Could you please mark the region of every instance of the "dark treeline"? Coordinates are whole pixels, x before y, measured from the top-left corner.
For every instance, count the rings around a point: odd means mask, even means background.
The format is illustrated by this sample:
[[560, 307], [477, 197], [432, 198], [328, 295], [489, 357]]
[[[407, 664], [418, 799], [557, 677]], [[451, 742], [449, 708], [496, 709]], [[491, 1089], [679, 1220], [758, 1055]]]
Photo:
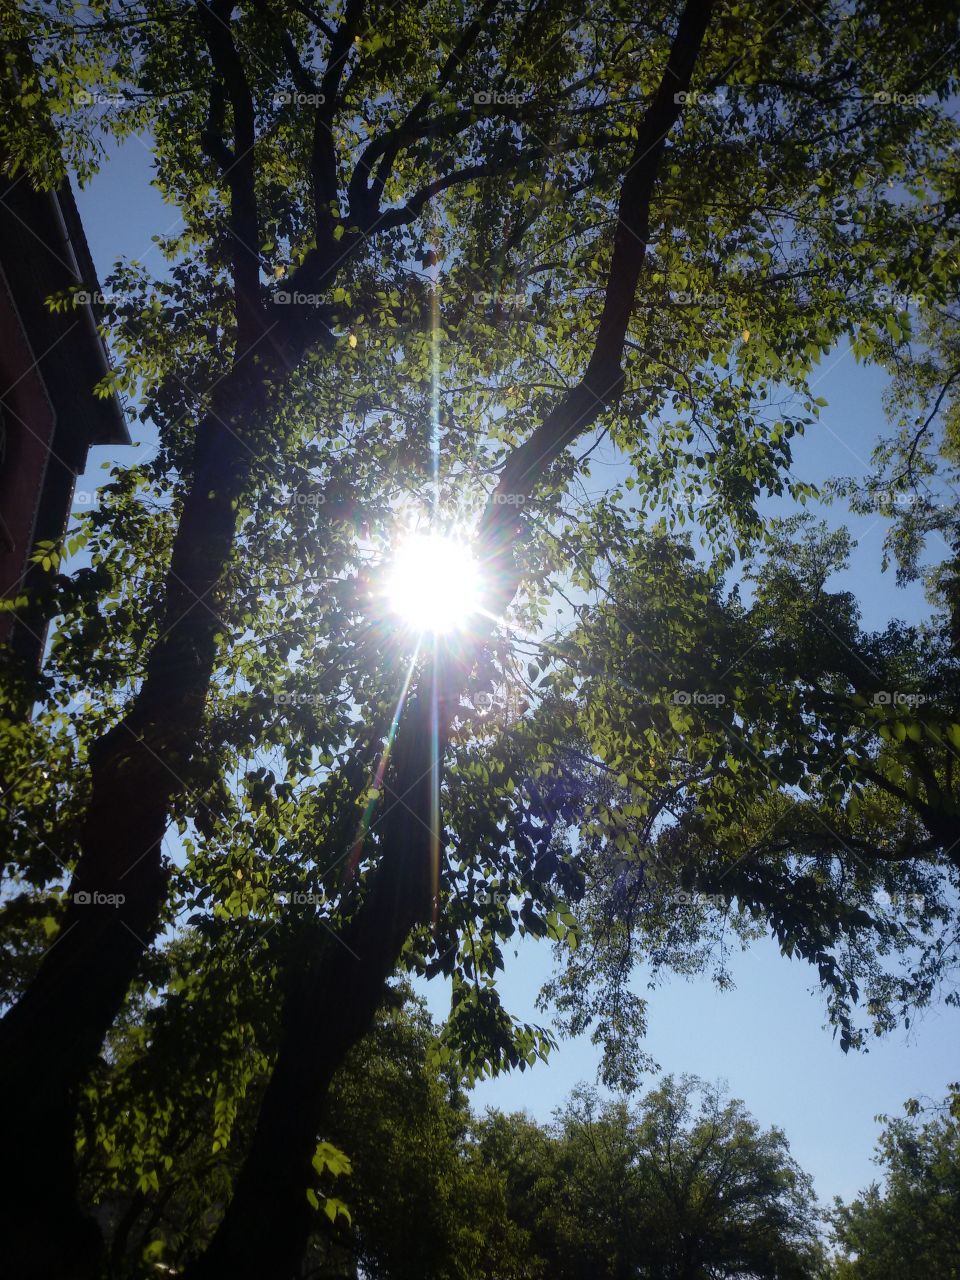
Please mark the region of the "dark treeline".
[[[810, 1177], [792, 1159], [784, 1132], [760, 1127], [742, 1103], [694, 1077], [664, 1077], [646, 1093], [603, 1098], [589, 1086], [577, 1087], [549, 1124], [491, 1109], [479, 1116], [437, 1052], [436, 1030], [421, 1003], [393, 988], [375, 1026], [334, 1083], [332, 1114], [314, 1158], [317, 1223], [300, 1275], [306, 1280], [490, 1280], [628, 1280], [880, 1280], [881, 1276], [942, 1280], [956, 1275], [960, 1151], [956, 1095], [932, 1117], [911, 1102], [906, 1118], [889, 1123], [879, 1146], [888, 1183], [828, 1212], [817, 1201]], [[135, 1025], [116, 1037], [95, 1098], [99, 1143], [90, 1145], [83, 1175], [84, 1194], [110, 1245], [109, 1275], [118, 1280], [177, 1273], [205, 1246], [221, 1215], [263, 1080], [234, 1112], [209, 1095], [181, 1134], [177, 1162], [152, 1162], [149, 1138], [136, 1142], [146, 1117], [129, 1107], [132, 1089], [143, 1097], [146, 1084]], [[157, 1107], [181, 1087], [187, 1064], [154, 1080]]]

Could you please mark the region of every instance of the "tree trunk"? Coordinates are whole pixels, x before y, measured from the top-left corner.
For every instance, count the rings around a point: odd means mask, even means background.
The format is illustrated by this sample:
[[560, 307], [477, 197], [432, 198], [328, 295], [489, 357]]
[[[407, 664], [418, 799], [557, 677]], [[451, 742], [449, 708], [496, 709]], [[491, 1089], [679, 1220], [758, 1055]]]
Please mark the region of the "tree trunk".
[[262, 1104], [254, 1137], [226, 1213], [208, 1249], [186, 1272], [187, 1280], [254, 1280], [295, 1278], [317, 1215], [305, 1197], [328, 1087], [350, 1049], [369, 1028], [410, 930], [431, 918], [439, 837], [420, 816], [435, 813], [444, 743], [435, 733], [439, 721], [448, 719], [429, 689], [411, 702], [395, 745], [394, 801], [378, 823], [385, 851], [371, 889], [348, 925], [335, 937], [328, 931], [314, 961], [292, 977], [285, 999], [280, 1050]]
[[159, 924], [166, 883], [160, 850], [172, 799], [187, 790], [217, 646], [216, 588], [231, 554], [236, 524], [236, 501], [248, 482], [252, 452], [243, 439], [257, 439], [256, 422], [267, 406], [265, 369], [251, 365], [251, 372], [234, 368], [198, 431], [194, 473], [176, 534], [157, 641], [149, 654], [144, 683], [122, 720], [93, 745], [90, 758], [91, 796], [79, 839], [80, 851], [62, 927], [25, 993], [0, 1022], [0, 1101], [3, 1141], [0, 1157], [0, 1245], [9, 1273], [19, 1278], [93, 1275], [97, 1228], [77, 1220], [73, 1158], [78, 1094]]

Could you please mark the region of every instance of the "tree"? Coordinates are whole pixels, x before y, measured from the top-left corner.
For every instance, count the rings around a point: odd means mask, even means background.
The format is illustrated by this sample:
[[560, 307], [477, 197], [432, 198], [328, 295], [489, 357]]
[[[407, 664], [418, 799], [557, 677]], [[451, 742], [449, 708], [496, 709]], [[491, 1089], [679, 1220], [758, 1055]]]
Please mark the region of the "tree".
[[[932, 597], [947, 610], [954, 653], [960, 648], [960, 597], [957, 580], [957, 559], [960, 547], [956, 508], [960, 435], [958, 388], [960, 380], [960, 340], [955, 290], [940, 305], [929, 303], [923, 293], [898, 297], [897, 306], [918, 312], [916, 323], [919, 357], [897, 368], [886, 398], [895, 432], [878, 442], [873, 454], [874, 470], [865, 482], [847, 478], [837, 480], [830, 488], [860, 513], [879, 513], [892, 521], [885, 542], [885, 562], [895, 562], [899, 583], [924, 580]], [[950, 270], [947, 253], [930, 263], [933, 275]]]
[[579, 818], [581, 839], [592, 847], [586, 891], [574, 914], [586, 945], [567, 959], [565, 972], [548, 989], [573, 1033], [594, 1025], [595, 1038], [606, 1045], [608, 1079], [631, 1078], [637, 1064], [629, 1045], [643, 1022], [643, 1004], [628, 988], [637, 962], [693, 973], [713, 966], [721, 985], [726, 982], [726, 948], [769, 929], [786, 957], [799, 956], [815, 964], [843, 1050], [865, 1043], [858, 1005], [878, 1035], [929, 1002], [943, 986], [955, 1003], [949, 980], [957, 964], [957, 916], [960, 711], [957, 671], [946, 614], [920, 629], [893, 624], [877, 635], [862, 631], [853, 594], [829, 590], [829, 578], [846, 564], [850, 538], [797, 516], [771, 532], [769, 551], [747, 568], [745, 582], [725, 588], [722, 565], [696, 563], [690, 549], [660, 534], [632, 542], [606, 600], [580, 613], [579, 624], [556, 655], [546, 654], [552, 696], [528, 727], [546, 759], [585, 761], [599, 782]]
[[[421, 1005], [397, 986], [390, 989], [372, 1030], [352, 1052], [334, 1082], [315, 1155], [311, 1190], [323, 1211], [316, 1219], [302, 1275], [399, 1279], [424, 1275], [461, 1280], [497, 1275], [526, 1279], [599, 1276], [814, 1276], [819, 1255], [816, 1210], [808, 1179], [794, 1165], [779, 1131], [762, 1132], [741, 1106], [691, 1078], [665, 1080], [633, 1107], [621, 1100], [602, 1104], [590, 1089], [577, 1090], [550, 1126], [493, 1110], [476, 1120], [448, 1067], [440, 1067], [435, 1028]], [[184, 1055], [174, 1012], [147, 1006], [111, 1034], [110, 1060], [101, 1067], [84, 1102], [81, 1173], [84, 1202], [93, 1205], [109, 1243], [110, 1277], [141, 1277], [158, 1263], [181, 1271], [209, 1242], [248, 1142], [268, 1068], [261, 1059], [243, 1096], [236, 1096], [224, 1068], [223, 1044], [257, 1016], [256, 1003], [232, 1012], [216, 997], [189, 1020], [206, 1031], [191, 1058]]]
[[[25, 9], [11, 95], [2, 121], [5, 151], [32, 178], [49, 182], [68, 158], [85, 175], [97, 162], [88, 99], [121, 98], [97, 123], [116, 135], [149, 130], [156, 146], [158, 183], [184, 215], [185, 232], [165, 243], [170, 273], [155, 282], [130, 263], [114, 279], [122, 301], [106, 309], [121, 364], [114, 383], [137, 392], [160, 437], [155, 461], [116, 475], [84, 530], [91, 567], [49, 578], [44, 607], [58, 616], [58, 650], [39, 687], [41, 713], [30, 726], [6, 722], [12, 857], [25, 887], [43, 895], [43, 914], [21, 911], [26, 938], [48, 929], [53, 942], [4, 1024], [2, 1094], [22, 1164], [1, 1203], [19, 1272], [89, 1273], [97, 1246], [73, 1209], [72, 1137], [78, 1091], [158, 931], [188, 905], [230, 949], [285, 885], [311, 883], [322, 909], [288, 919], [264, 980], [282, 981], [283, 1015], [274, 1070], [229, 1210], [197, 1275], [290, 1271], [311, 1229], [304, 1197], [324, 1093], [369, 1020], [413, 931], [438, 913], [439, 929], [414, 938], [404, 960], [455, 974], [457, 1049], [480, 1062], [520, 1062], [543, 1046], [533, 1029], [514, 1029], [496, 1000], [497, 935], [518, 925], [461, 897], [476, 850], [524, 888], [523, 929], [552, 932], [572, 877], [557, 854], [557, 877], [538, 875], [530, 830], [504, 838], [516, 782], [499, 767], [493, 786], [481, 742], [460, 751], [466, 792], [487, 769], [486, 803], [457, 829], [435, 819], [460, 698], [484, 657], [496, 670], [504, 647], [488, 631], [417, 664], [395, 734], [389, 731], [404, 668], [382, 669], [364, 565], [363, 517], [382, 548], [399, 504], [435, 491], [445, 515], [485, 509], [476, 534], [492, 615], [537, 619], [544, 572], [564, 573], [598, 542], [607, 508], [582, 521], [563, 515], [565, 486], [588, 465], [569, 448], [602, 420], [648, 502], [699, 503], [705, 485], [718, 494], [714, 534], [744, 544], [757, 531], [756, 496], [784, 489], [790, 437], [816, 409], [806, 382], [818, 358], [845, 332], [869, 355], [893, 324], [889, 307], [861, 292], [874, 281], [910, 287], [943, 237], [937, 175], [951, 164], [952, 125], [918, 99], [952, 91], [953, 6], [927, 7], [919, 28], [894, 8], [787, 12], [768, 28], [737, 9], [703, 3], [582, 16], [557, 3], [512, 13], [404, 5], [372, 18], [357, 0], [327, 11], [287, 4], [149, 4]], [[531, 316], [499, 326], [466, 305], [479, 279], [524, 294]], [[189, 842], [184, 869], [165, 864], [160, 844], [171, 819]], [[799, 414], [767, 417], [773, 387], [795, 392]], [[326, 501], [289, 505], [307, 475]], [[361, 845], [356, 832], [369, 802], [377, 826]], [[298, 700], [278, 725], [273, 690]], [[448, 774], [443, 812], [463, 816]], [[895, 85], [897, 102], [876, 103], [875, 84]], [[79, 690], [92, 696], [82, 718], [68, 711]], [[532, 825], [548, 849], [556, 817]], [[38, 120], [38, 96], [46, 95], [55, 129]], [[56, 896], [65, 865], [73, 873], [66, 904]], [[322, 596], [290, 599], [322, 580]]]
[[870, 1280], [883, 1277], [899, 1280], [928, 1277], [933, 1280], [955, 1276], [960, 1265], [960, 1233], [957, 1226], [960, 1207], [960, 1137], [957, 1086], [952, 1086], [950, 1095], [935, 1117], [921, 1122], [919, 1104], [908, 1103], [905, 1118], [888, 1121], [878, 1144], [877, 1163], [886, 1169], [884, 1188], [875, 1183], [847, 1206], [837, 1198], [832, 1218], [834, 1239], [840, 1251], [834, 1267], [838, 1280]]
[[[436, 1030], [422, 1005], [403, 987], [390, 987], [371, 1031], [352, 1052], [335, 1079], [315, 1156], [309, 1192], [319, 1207], [301, 1276], [417, 1278], [467, 1280], [492, 1275], [524, 1277], [525, 1237], [507, 1212], [502, 1175], [495, 1165], [479, 1160], [468, 1136], [472, 1120], [463, 1090], [434, 1054]], [[255, 1050], [251, 1023], [268, 1013], [261, 999], [234, 1010], [215, 993], [188, 1021], [205, 1032], [185, 1055], [180, 1020], [172, 1010], [146, 1006], [111, 1033], [109, 1062], [101, 1065], [82, 1107], [81, 1194], [104, 1228], [111, 1277], [140, 1277], [158, 1263], [179, 1271], [205, 1247], [229, 1197], [268, 1073], [268, 1063]], [[241, 1092], [237, 1074], [226, 1071], [232, 1040], [252, 1062]]]
[[548, 1138], [522, 1117], [489, 1116], [479, 1129], [482, 1148], [506, 1176], [511, 1207], [545, 1265], [544, 1274], [575, 1280], [591, 1277], [655, 1277], [661, 1280], [718, 1280], [722, 1277], [809, 1277], [822, 1276], [822, 1252], [817, 1235], [818, 1213], [809, 1178], [792, 1162], [784, 1135], [778, 1130], [762, 1131], [741, 1105], [691, 1077], [667, 1077], [634, 1108], [624, 1101], [601, 1103], [593, 1091], [581, 1088], [559, 1112]]

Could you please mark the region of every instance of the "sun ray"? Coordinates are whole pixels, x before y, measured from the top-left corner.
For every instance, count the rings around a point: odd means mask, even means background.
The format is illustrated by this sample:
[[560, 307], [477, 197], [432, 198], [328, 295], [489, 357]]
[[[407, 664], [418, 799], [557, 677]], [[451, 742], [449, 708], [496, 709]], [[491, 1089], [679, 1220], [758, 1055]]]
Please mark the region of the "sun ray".
[[430, 873], [432, 912], [432, 923], [436, 925], [439, 893], [440, 851], [440, 790], [441, 756], [439, 743], [438, 664], [438, 638], [434, 635], [433, 658], [434, 678], [432, 682], [431, 729], [431, 768], [430, 785], [431, 803], [430, 826]]
[[380, 793], [405, 702], [408, 695], [420, 648], [419, 638], [416, 647], [411, 657], [384, 746], [370, 785], [366, 806], [358, 828], [358, 833], [347, 862], [347, 881], [352, 879], [361, 858], [364, 843], [370, 828], [372, 817], [380, 797]]
[[440, 327], [439, 312], [439, 277], [435, 273], [431, 298], [431, 451], [433, 490], [433, 503], [434, 519], [436, 519], [440, 509], [440, 391], [439, 350]]

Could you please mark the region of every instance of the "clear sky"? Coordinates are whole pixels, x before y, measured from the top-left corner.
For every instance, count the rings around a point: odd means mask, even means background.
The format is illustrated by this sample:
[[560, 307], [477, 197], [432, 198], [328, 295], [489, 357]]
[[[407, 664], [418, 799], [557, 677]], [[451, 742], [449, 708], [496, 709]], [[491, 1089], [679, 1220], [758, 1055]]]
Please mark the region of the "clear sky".
[[[737, 989], [719, 994], [707, 980], [674, 979], [649, 994], [647, 1049], [666, 1071], [695, 1073], [710, 1080], [722, 1079], [763, 1124], [784, 1128], [796, 1158], [814, 1177], [820, 1197], [850, 1196], [876, 1176], [870, 1157], [878, 1129], [876, 1113], [896, 1114], [907, 1096], [941, 1097], [949, 1081], [959, 1078], [960, 1010], [942, 1007], [929, 1010], [912, 1027], [872, 1043], [869, 1053], [843, 1055], [824, 1023], [823, 1003], [813, 988], [815, 973], [801, 962], [784, 960], [773, 941], [765, 941], [730, 962]], [[87, 237], [102, 280], [118, 256], [136, 257], [158, 272], [163, 264], [150, 236], [174, 230], [180, 219], [150, 186], [150, 159], [143, 142], [131, 138], [78, 200]], [[814, 392], [829, 401], [818, 425], [796, 443], [794, 473], [814, 483], [839, 474], [865, 475], [873, 445], [884, 426], [881, 398], [885, 378], [877, 371], [858, 367], [849, 352], [840, 348], [825, 360]], [[857, 594], [866, 628], [880, 627], [893, 616], [918, 621], [929, 611], [919, 586], [898, 590], [891, 573], [881, 574], [881, 551], [886, 522], [880, 517], [854, 517], [842, 506], [812, 509], [834, 526], [846, 524], [859, 542], [849, 571], [834, 583]], [[598, 1055], [586, 1039], [563, 1043], [547, 1065], [482, 1083], [474, 1092], [474, 1105], [526, 1110], [546, 1121], [577, 1081], [594, 1079]], [[547, 946], [527, 942], [516, 959], [509, 953], [502, 987], [505, 1005], [517, 1016], [540, 1022], [533, 1000], [551, 965]], [[89, 473], [78, 481], [78, 490], [90, 490], [103, 480], [102, 461], [135, 462], [139, 450], [93, 449]], [[444, 1017], [447, 990], [437, 981], [426, 991], [436, 1017]], [[150, 429], [133, 425], [133, 438], [149, 448]], [[787, 514], [786, 503], [767, 507]]]

